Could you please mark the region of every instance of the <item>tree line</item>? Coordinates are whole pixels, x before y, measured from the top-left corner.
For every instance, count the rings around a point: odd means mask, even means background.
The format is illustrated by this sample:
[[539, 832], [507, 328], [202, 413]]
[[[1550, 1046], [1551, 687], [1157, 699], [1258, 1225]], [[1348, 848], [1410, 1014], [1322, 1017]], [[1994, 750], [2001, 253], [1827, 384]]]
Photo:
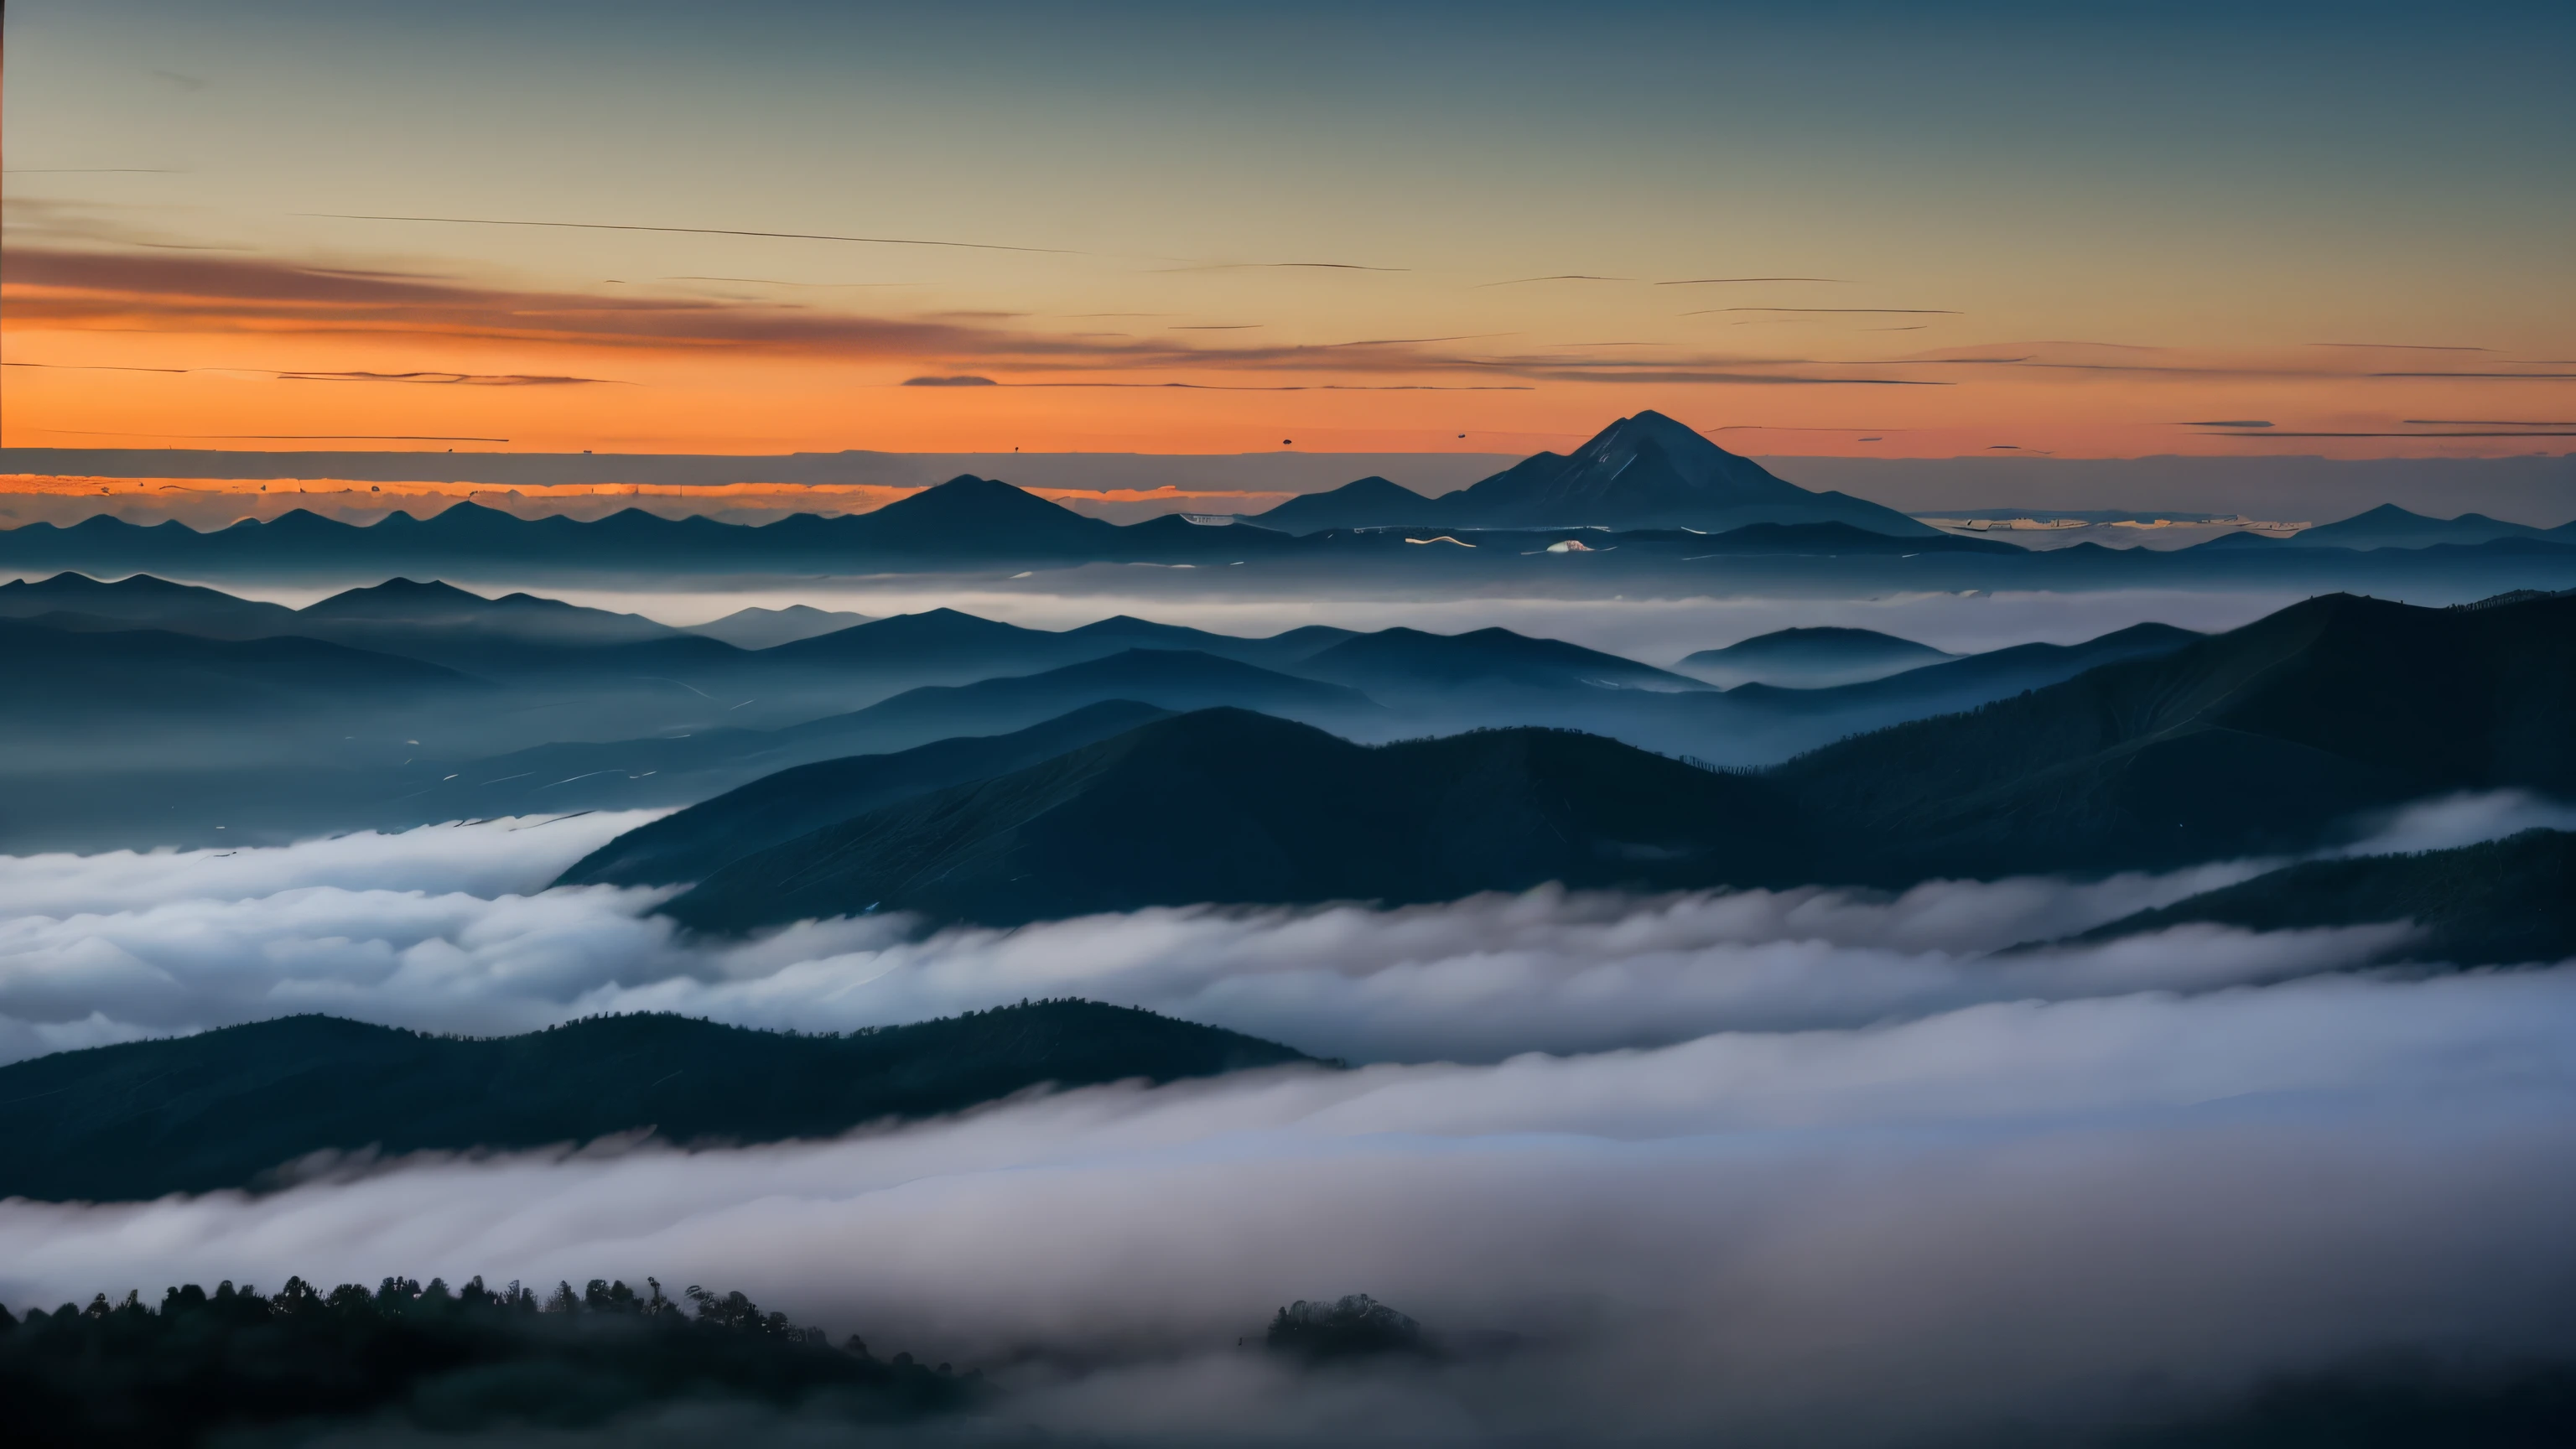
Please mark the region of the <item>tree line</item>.
[[0, 1394], [12, 1443], [108, 1449], [178, 1449], [220, 1432], [316, 1421], [371, 1420], [450, 1432], [508, 1424], [581, 1428], [664, 1400], [746, 1400], [864, 1422], [897, 1422], [970, 1405], [986, 1393], [980, 1374], [921, 1364], [906, 1352], [881, 1361], [856, 1334], [833, 1346], [822, 1331], [761, 1308], [744, 1294], [690, 1286], [674, 1299], [651, 1277], [640, 1292], [621, 1281], [561, 1282], [548, 1294], [514, 1281], [500, 1288], [389, 1276], [374, 1289], [344, 1283], [327, 1291], [297, 1276], [271, 1294], [223, 1281], [211, 1294], [196, 1284], [171, 1287], [151, 1306], [136, 1292], [16, 1316], [0, 1305]]

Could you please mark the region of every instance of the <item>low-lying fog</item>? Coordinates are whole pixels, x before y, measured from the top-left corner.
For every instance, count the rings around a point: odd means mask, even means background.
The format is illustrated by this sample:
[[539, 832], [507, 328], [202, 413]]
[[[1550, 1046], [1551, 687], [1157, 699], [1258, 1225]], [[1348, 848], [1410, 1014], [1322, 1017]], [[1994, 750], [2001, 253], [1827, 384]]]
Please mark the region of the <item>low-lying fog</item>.
[[[623, 587], [594, 580], [455, 577], [450, 581], [493, 598], [516, 589], [682, 627], [704, 623], [745, 608], [812, 607], [879, 617], [946, 607], [1027, 627], [1059, 630], [1122, 614], [1242, 636], [1265, 636], [1314, 623], [1368, 631], [1401, 625], [1445, 634], [1498, 626], [1665, 665], [1685, 655], [1787, 627], [1865, 627], [1963, 654], [2034, 642], [2073, 644], [2146, 621], [2206, 632], [2238, 627], [2313, 593], [2301, 588], [1901, 592], [1870, 594], [1764, 588], [1682, 595], [1602, 592], [1584, 585], [1553, 593], [1398, 587], [1274, 592], [1202, 582], [1194, 571], [1143, 565], [1096, 565], [1027, 579], [925, 575], [864, 578], [711, 578], [703, 588]], [[301, 607], [349, 587], [381, 582], [373, 576], [329, 583], [188, 579], [241, 596]], [[2420, 602], [2449, 603], [2456, 589], [2435, 589]]]
[[[655, 892], [540, 889], [558, 870], [638, 817], [589, 816], [357, 835], [268, 850], [0, 858], [0, 1050], [5, 1056], [311, 1010], [443, 1031], [509, 1032], [600, 1011], [660, 1009], [808, 1031], [904, 1021], [1033, 996], [1086, 995], [1251, 1031], [1365, 1065], [1042, 1096], [834, 1142], [686, 1153], [653, 1146], [400, 1163], [279, 1193], [100, 1207], [0, 1203], [0, 1299], [15, 1307], [173, 1282], [626, 1276], [738, 1286], [803, 1320], [1003, 1373], [1006, 1423], [1120, 1438], [1770, 1437], [1801, 1443], [1911, 1439], [2004, 1419], [2159, 1414], [2248, 1375], [2398, 1345], [2506, 1353], [2576, 1350], [2576, 963], [2449, 975], [2350, 971], [2401, 927], [2265, 934], [2209, 928], [1993, 957], [2251, 873], [2256, 861], [2092, 882], [1932, 883], [1892, 899], [1819, 889], [1637, 899], [1541, 891], [1400, 910], [1160, 910], [999, 931], [918, 932], [899, 919], [806, 924], [748, 944], [685, 940], [649, 914]], [[1443, 1366], [1296, 1379], [1235, 1345], [1283, 1301], [1362, 1291], [1395, 1303], [1463, 1349]], [[2382, 823], [2377, 848], [2452, 845], [2570, 816], [2517, 795], [2435, 801]]]

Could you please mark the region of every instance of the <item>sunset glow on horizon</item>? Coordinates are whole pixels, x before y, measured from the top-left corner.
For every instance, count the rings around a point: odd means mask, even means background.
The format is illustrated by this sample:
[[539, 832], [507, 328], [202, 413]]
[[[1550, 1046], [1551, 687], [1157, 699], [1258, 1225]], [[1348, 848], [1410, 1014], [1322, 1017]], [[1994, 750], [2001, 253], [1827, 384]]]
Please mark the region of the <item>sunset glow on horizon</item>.
[[[1841, 25], [1642, 5], [1573, 25], [1544, 11], [1316, 12], [1308, 24], [1129, 11], [1084, 27], [1042, 12], [938, 20], [773, 3], [718, 32], [677, 7], [387, 10], [263, 3], [223, 17], [141, 4], [14, 8], [9, 29], [7, 248], [0, 300], [7, 447], [782, 453], [792, 451], [1527, 452], [1577, 443], [1611, 418], [1654, 407], [1747, 454], [1868, 456], [2258, 454], [2485, 456], [2576, 451], [2576, 204], [2552, 162], [2572, 106], [2540, 43], [2493, 49], [2495, 27], [2566, 24], [2497, 10], [2428, 37], [2377, 11], [2344, 16], [2288, 76], [2247, 57], [2296, 18], [2232, 19], [2233, 58], [2104, 19], [2028, 25], [1992, 6], [1953, 26], [1866, 8]], [[2371, 116], [2321, 126], [2318, 105], [2406, 73]], [[2405, 211], [2383, 206], [2382, 180], [2405, 172]]]

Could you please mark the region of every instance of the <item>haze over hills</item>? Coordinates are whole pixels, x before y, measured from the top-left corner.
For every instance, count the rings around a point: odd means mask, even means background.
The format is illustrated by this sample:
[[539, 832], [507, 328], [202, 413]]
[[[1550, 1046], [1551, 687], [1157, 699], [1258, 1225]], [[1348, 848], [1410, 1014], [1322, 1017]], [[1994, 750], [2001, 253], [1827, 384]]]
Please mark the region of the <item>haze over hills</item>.
[[799, 733], [850, 738], [902, 738], [907, 744], [963, 733], [993, 733], [1022, 727], [1106, 700], [1136, 700], [1174, 711], [1229, 706], [1281, 715], [1353, 722], [1384, 714], [1380, 706], [1360, 691], [1191, 650], [1130, 649], [1035, 674], [993, 677], [958, 686], [931, 685], [910, 690], [864, 710], [798, 727]]
[[1450, 636], [1397, 627], [1351, 637], [1309, 654], [1290, 665], [1297, 673], [1354, 686], [1388, 698], [1410, 694], [1499, 687], [1556, 691], [1614, 689], [1697, 690], [1700, 682], [1618, 656], [1551, 639], [1531, 638], [1497, 626]]
[[2158, 623], [2137, 624], [2073, 645], [2025, 644], [1913, 666], [1855, 683], [1784, 686], [1755, 682], [1729, 689], [1724, 697], [1732, 705], [1758, 708], [1785, 718], [1833, 722], [1843, 733], [1855, 733], [1906, 720], [1956, 712], [2064, 681], [2105, 664], [2162, 656], [2204, 637], [2196, 633]]
[[210, 637], [234, 639], [255, 638], [296, 632], [297, 612], [283, 605], [241, 598], [210, 588], [177, 583], [138, 573], [112, 582], [66, 570], [46, 578], [0, 581], [0, 617], [29, 618], [56, 612], [163, 628]]
[[[363, 825], [389, 828], [498, 813], [689, 805], [790, 765], [914, 747], [950, 734], [1004, 734], [1111, 699], [1184, 710], [1228, 703], [1303, 719], [1367, 741], [1518, 723], [1584, 729], [1654, 750], [1741, 765], [1767, 764], [1851, 731], [1979, 703], [2158, 645], [2154, 630], [2067, 650], [2042, 645], [1932, 668], [1887, 687], [1718, 694], [1695, 680], [1610, 654], [1494, 628], [1449, 636], [1402, 628], [1365, 635], [1320, 625], [1253, 639], [1119, 615], [1063, 631], [1030, 629], [944, 609], [888, 618], [754, 652], [622, 615], [519, 595], [491, 599], [438, 582], [388, 580], [297, 611], [140, 575], [109, 585], [72, 574], [0, 588], [0, 613], [38, 611], [22, 622], [66, 674], [0, 708], [0, 732], [9, 732], [0, 837], [28, 849], [258, 841]], [[186, 704], [243, 654], [197, 632], [262, 638], [303, 673], [237, 688], [210, 714]], [[134, 653], [138, 625], [164, 632], [150, 650], [178, 687], [102, 662]], [[63, 709], [85, 709], [96, 729], [62, 730]], [[436, 664], [440, 673], [407, 675], [400, 661]], [[336, 671], [330, 659], [394, 661]], [[1127, 663], [1079, 669], [1142, 648]], [[115, 612], [74, 616], [64, 602]]]
[[536, 643], [615, 644], [680, 638], [681, 631], [641, 616], [592, 609], [518, 591], [492, 599], [440, 581], [394, 577], [376, 585], [342, 591], [297, 610], [296, 626], [301, 632], [385, 626], [462, 631]]
[[[33, 610], [7, 637], [24, 684], [0, 711], [10, 747], [0, 838], [47, 848], [233, 841], [521, 811], [690, 805], [792, 765], [913, 748], [945, 737], [1009, 734], [1110, 700], [1179, 711], [1229, 705], [1305, 720], [1362, 742], [1519, 724], [1577, 729], [1664, 754], [1763, 767], [1844, 736], [2006, 699], [2107, 663], [2171, 654], [2196, 637], [2162, 625], [2138, 626], [2077, 646], [2030, 645], [1916, 667], [1860, 683], [1790, 688], [1754, 682], [1720, 692], [1674, 671], [1500, 629], [1448, 636], [1401, 628], [1366, 634], [1313, 626], [1257, 640], [1122, 616], [1062, 631], [1028, 629], [944, 609], [880, 620], [754, 652], [636, 618], [518, 594], [491, 599], [439, 583], [393, 580], [295, 611], [139, 575], [110, 585], [73, 575], [0, 587], [0, 615]], [[178, 630], [257, 635], [261, 650], [243, 650]]]
[[193, 722], [292, 716], [342, 708], [353, 690], [373, 705], [416, 705], [435, 700], [484, 702], [491, 690], [485, 682], [428, 662], [306, 638], [211, 639], [102, 621], [104, 628], [48, 628], [46, 615], [31, 619], [0, 620], [0, 671], [9, 682], [0, 692], [0, 721], [49, 730], [124, 722], [183, 727]]
[[1753, 682], [1729, 688], [1672, 688], [1657, 680], [1592, 681], [1576, 670], [1561, 671], [1546, 688], [1531, 680], [1446, 685], [1410, 681], [1401, 669], [1368, 686], [1373, 698], [1402, 711], [1395, 730], [1448, 732], [1504, 723], [1552, 726], [1608, 736], [1645, 749], [1737, 767], [1768, 766], [1836, 739], [1912, 719], [1964, 709], [2065, 680], [2101, 664], [2166, 653], [2201, 636], [2163, 624], [2135, 625], [2077, 645], [2023, 645], [1922, 666], [1859, 683], [1786, 688]]
[[1386, 728], [1387, 712], [1360, 692], [1192, 651], [1130, 650], [1032, 674], [985, 677], [966, 685], [925, 685], [863, 708], [773, 730], [720, 728], [608, 741], [565, 741], [468, 759], [422, 756], [407, 774], [381, 782], [380, 793], [405, 811], [393, 824], [549, 809], [631, 808], [694, 803], [780, 769], [847, 757], [913, 751], [925, 745], [1056, 728], [1079, 731], [1097, 706], [1150, 712], [1233, 705], [1350, 728]]
[[0, 1067], [0, 1198], [113, 1201], [287, 1184], [292, 1164], [311, 1155], [525, 1148], [581, 1143], [642, 1128], [673, 1142], [756, 1143], [836, 1135], [871, 1121], [949, 1113], [1046, 1083], [1070, 1087], [1137, 1078], [1156, 1082], [1314, 1060], [1281, 1044], [1127, 1008], [1063, 999], [839, 1036], [763, 1032], [668, 1015], [598, 1016], [526, 1035], [491, 1038], [436, 1036], [318, 1015], [292, 1016], [186, 1036], [70, 1051]]
[[621, 835], [566, 870], [556, 884], [657, 885], [695, 883], [732, 860], [896, 801], [1023, 768], [1164, 716], [1170, 712], [1134, 701], [1114, 700], [1085, 707], [1008, 735], [945, 739], [896, 753], [848, 756], [780, 770]]
[[[2340, 596], [2307, 601], [2228, 634], [2199, 638], [2148, 626], [2112, 643], [2132, 656], [1982, 707], [1858, 735], [1756, 775], [1710, 772], [1605, 739], [1562, 731], [1509, 729], [1368, 748], [1240, 710], [1214, 710], [1156, 722], [1010, 773], [889, 804], [734, 858], [666, 908], [692, 926], [728, 930], [877, 908], [1000, 923], [1159, 904], [1433, 899], [1540, 882], [1668, 888], [1816, 880], [1899, 887], [1932, 877], [2165, 868], [2207, 859], [2315, 850], [2361, 812], [2449, 790], [2511, 788], [2576, 795], [2576, 740], [2554, 726], [2576, 702], [2576, 597], [2437, 611]], [[658, 828], [657, 851], [707, 832], [688, 864], [700, 869], [733, 846], [722, 811], [699, 825], [680, 815]], [[1973, 658], [1847, 688], [1868, 690], [1983, 662]]]
[[746, 650], [758, 650], [871, 622], [872, 617], [848, 611], [828, 611], [797, 603], [780, 609], [748, 607], [704, 623], [684, 627], [687, 632], [704, 635]]

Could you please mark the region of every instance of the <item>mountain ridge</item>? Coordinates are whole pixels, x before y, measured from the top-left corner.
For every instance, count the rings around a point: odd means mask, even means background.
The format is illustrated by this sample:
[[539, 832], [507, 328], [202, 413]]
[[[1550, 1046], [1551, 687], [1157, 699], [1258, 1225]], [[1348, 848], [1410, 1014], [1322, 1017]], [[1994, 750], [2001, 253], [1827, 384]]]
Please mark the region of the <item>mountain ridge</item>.
[[[1571, 731], [1519, 727], [1364, 748], [1310, 727], [1237, 709], [1209, 709], [1155, 722], [1020, 771], [915, 797], [740, 858], [662, 908], [691, 928], [734, 931], [811, 916], [894, 909], [995, 924], [1195, 902], [1417, 901], [1541, 884], [1667, 886], [1701, 881], [1712, 869], [1781, 882], [1797, 873], [1790, 833], [1765, 786]], [[1723, 827], [1742, 818], [1754, 827], [1734, 838]]]
[[0, 1066], [0, 1193], [53, 1201], [136, 1201], [173, 1193], [287, 1186], [301, 1160], [324, 1155], [523, 1149], [578, 1142], [646, 1129], [671, 1142], [757, 1143], [832, 1136], [869, 1122], [949, 1113], [1048, 1083], [1065, 1088], [1136, 1078], [1159, 1082], [1263, 1066], [1322, 1064], [1281, 1044], [1124, 1007], [1064, 999], [837, 1035], [761, 1031], [661, 1013], [592, 1017], [527, 1034], [480, 1038], [436, 1035], [318, 1015], [289, 1016], [176, 1037], [75, 1050]]

